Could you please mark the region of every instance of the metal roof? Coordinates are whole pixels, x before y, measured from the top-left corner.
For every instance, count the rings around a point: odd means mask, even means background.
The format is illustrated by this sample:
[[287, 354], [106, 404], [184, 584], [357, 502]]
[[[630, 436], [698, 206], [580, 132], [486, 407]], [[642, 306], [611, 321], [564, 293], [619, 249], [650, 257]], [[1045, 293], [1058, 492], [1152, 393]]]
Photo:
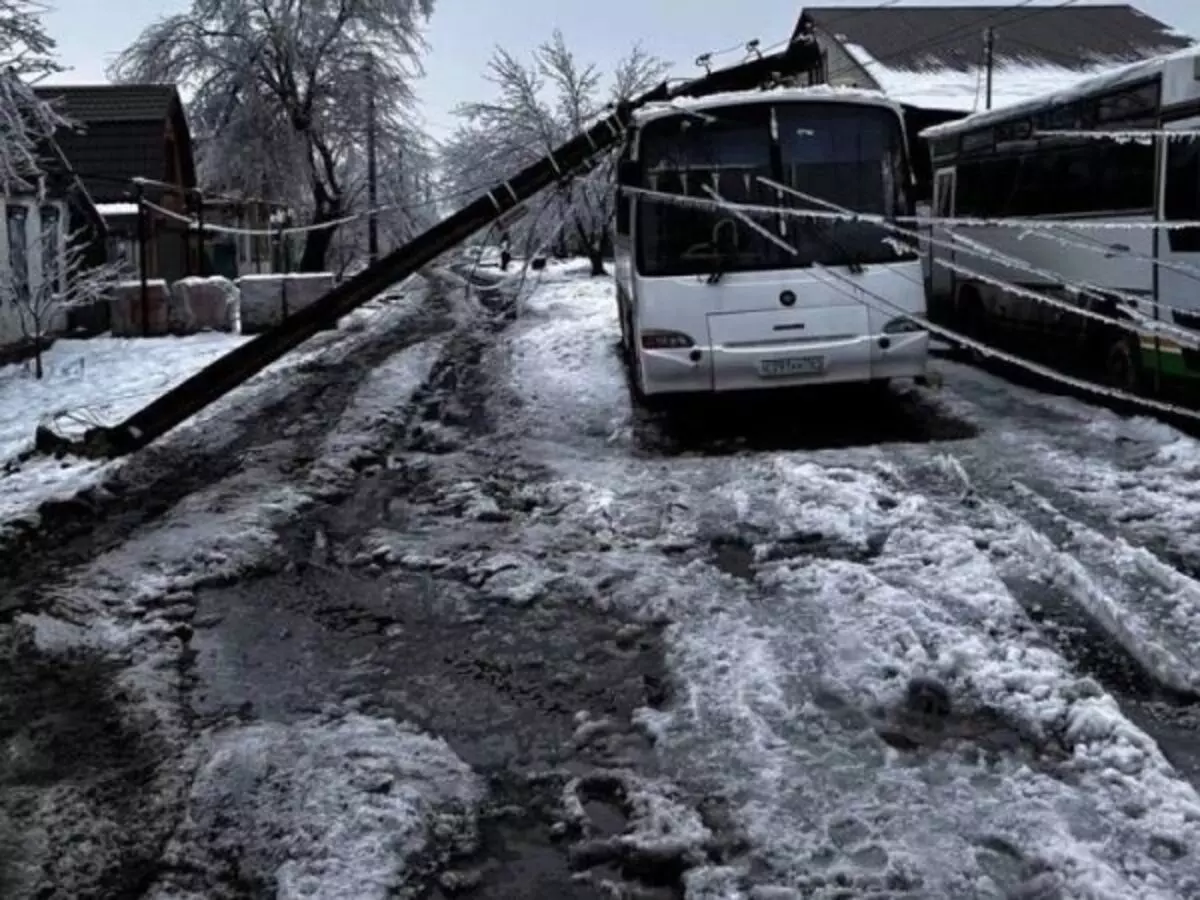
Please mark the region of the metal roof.
[[53, 103], [61, 114], [84, 124], [126, 122], [161, 122], [167, 119], [175, 102], [179, 100], [177, 89], [172, 85], [144, 84], [74, 86], [45, 85], [34, 88], [40, 98]]
[[1120, 65], [1179, 50], [1195, 43], [1193, 39], [1127, 4], [1065, 6], [1060, 3], [1054, 6], [976, 6], [808, 7], [803, 12], [819, 30], [840, 42], [861, 45], [881, 66], [908, 72], [969, 71], [981, 65], [984, 30], [991, 26], [995, 33], [994, 58], [998, 65], [1057, 67], [1073, 71], [1092, 71], [1103, 65]]

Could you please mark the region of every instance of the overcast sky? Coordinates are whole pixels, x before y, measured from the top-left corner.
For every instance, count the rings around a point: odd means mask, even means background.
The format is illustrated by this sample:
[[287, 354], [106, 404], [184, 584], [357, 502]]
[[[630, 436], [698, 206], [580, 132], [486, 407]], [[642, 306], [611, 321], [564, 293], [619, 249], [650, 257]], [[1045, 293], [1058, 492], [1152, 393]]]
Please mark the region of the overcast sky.
[[[648, 49], [675, 63], [679, 74], [694, 72], [694, 58], [704, 51], [721, 49], [758, 37], [765, 46], [787, 38], [804, 3], [793, 0], [712, 0], [448, 0], [439, 0], [427, 34], [431, 49], [425, 62], [426, 74], [418, 90], [431, 131], [441, 136], [453, 123], [452, 108], [464, 100], [483, 99], [489, 91], [480, 74], [495, 45], [525, 54], [559, 26], [582, 59], [607, 65], [618, 59], [639, 36]], [[50, 33], [58, 41], [62, 62], [72, 70], [55, 79], [61, 83], [103, 83], [106, 64], [153, 18], [185, 8], [188, 0], [48, 0], [56, 8], [49, 20]], [[1136, 0], [1135, 5], [1156, 18], [1200, 38], [1200, 0]], [[990, 5], [988, 0], [931, 0], [913, 5]], [[823, 0], [810, 6], [833, 5], [862, 6], [863, 1]]]

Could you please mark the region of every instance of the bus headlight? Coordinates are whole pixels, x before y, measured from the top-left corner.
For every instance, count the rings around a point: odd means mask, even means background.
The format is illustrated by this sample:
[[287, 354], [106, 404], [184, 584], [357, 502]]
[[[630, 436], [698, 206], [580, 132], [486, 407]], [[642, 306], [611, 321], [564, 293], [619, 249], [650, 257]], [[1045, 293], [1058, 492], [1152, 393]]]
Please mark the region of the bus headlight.
[[882, 329], [882, 333], [890, 335], [919, 332], [925, 330], [917, 323], [910, 318], [902, 317], [893, 319], [887, 322]]
[[683, 333], [675, 331], [652, 329], [642, 330], [641, 337], [641, 344], [643, 348], [648, 350], [665, 349], [686, 349], [695, 346], [692, 338]]

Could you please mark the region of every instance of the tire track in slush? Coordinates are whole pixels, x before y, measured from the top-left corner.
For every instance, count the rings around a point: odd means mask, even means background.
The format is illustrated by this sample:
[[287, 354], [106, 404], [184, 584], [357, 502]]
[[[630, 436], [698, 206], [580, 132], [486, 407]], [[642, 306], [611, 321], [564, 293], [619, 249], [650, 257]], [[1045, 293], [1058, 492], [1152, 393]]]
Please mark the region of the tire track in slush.
[[[683, 859], [670, 853], [648, 857], [623, 838], [638, 827], [637, 793], [655, 770], [649, 740], [634, 725], [635, 710], [664, 705], [668, 688], [660, 628], [570, 601], [573, 580], [566, 576], [547, 583], [545, 598], [503, 599], [503, 568], [490, 569], [487, 561], [521, 549], [526, 526], [553, 513], [537, 506], [534, 486], [543, 475], [498, 428], [497, 381], [487, 353], [506, 324], [500, 314], [493, 321], [459, 331], [412, 400], [410, 418], [393, 443], [362, 469], [352, 491], [295, 522], [287, 543], [295, 553], [295, 571], [199, 594], [200, 618], [212, 623], [197, 631], [195, 711], [204, 721], [220, 721], [234, 709], [251, 718], [288, 719], [328, 704], [349, 703], [366, 714], [409, 721], [438, 735], [487, 783], [488, 796], [480, 813], [478, 845], [438, 865], [441, 870], [422, 896], [445, 898], [466, 892], [483, 900], [535, 895], [594, 900], [613, 895], [603, 882], [619, 884], [625, 896], [682, 897]], [[412, 542], [435, 560], [424, 562], [387, 546]], [[578, 795], [579, 808], [573, 817], [566, 794]], [[291, 673], [303, 669], [301, 684]]]
[[202, 442], [170, 436], [135, 454], [97, 485], [68, 500], [47, 501], [40, 506], [38, 523], [0, 538], [0, 621], [40, 604], [42, 594], [65, 573], [120, 545], [140, 529], [152, 525], [183, 499], [236, 473], [245, 454], [284, 438], [296, 440], [303, 449], [301, 468], [316, 457], [315, 441], [371, 372], [388, 357], [450, 327], [449, 286], [434, 280], [410, 310], [395, 317], [384, 331], [359, 334], [357, 330], [304, 363], [277, 384], [268, 384], [260, 395], [250, 395], [246, 408], [233, 408], [221, 413], [217, 434]]
[[1096, 558], [1081, 559], [1074, 547], [1074, 533], [1082, 532], [1113, 547], [1116, 542], [1059, 510], [1038, 493], [1013, 480], [1011, 471], [994, 474], [971, 453], [944, 453], [934, 458], [906, 451], [901, 454], [905, 480], [955, 517], [962, 518], [979, 533], [980, 548], [986, 551], [1008, 589], [1038, 629], [1045, 641], [1081, 672], [1093, 678], [1116, 699], [1127, 717], [1155, 740], [1171, 764], [1193, 784], [1200, 784], [1200, 673], [1166, 648], [1145, 641], [1143, 634], [1129, 625], [1126, 612], [1143, 597], [1142, 587], [1114, 567], [1098, 573]]

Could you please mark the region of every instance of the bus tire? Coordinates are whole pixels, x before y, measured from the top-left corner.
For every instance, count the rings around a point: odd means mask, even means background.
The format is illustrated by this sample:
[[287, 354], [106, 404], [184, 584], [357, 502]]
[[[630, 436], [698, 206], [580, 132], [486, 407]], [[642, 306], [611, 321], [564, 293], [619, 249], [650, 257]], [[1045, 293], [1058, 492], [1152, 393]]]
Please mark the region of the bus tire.
[[1103, 357], [1103, 371], [1105, 383], [1110, 387], [1132, 394], [1139, 394], [1142, 384], [1142, 376], [1140, 360], [1140, 348], [1135, 337], [1131, 335], [1119, 335], [1109, 341]]
[[634, 407], [648, 413], [656, 413], [668, 409], [669, 401], [660, 395], [650, 395], [645, 392], [642, 377], [640, 355], [635, 349], [631, 349], [628, 359], [627, 369], [631, 395]]
[[631, 360], [633, 352], [633, 345], [631, 313], [628, 303], [622, 294], [618, 291], [618, 310], [620, 330], [620, 346], [621, 354], [627, 363]]

